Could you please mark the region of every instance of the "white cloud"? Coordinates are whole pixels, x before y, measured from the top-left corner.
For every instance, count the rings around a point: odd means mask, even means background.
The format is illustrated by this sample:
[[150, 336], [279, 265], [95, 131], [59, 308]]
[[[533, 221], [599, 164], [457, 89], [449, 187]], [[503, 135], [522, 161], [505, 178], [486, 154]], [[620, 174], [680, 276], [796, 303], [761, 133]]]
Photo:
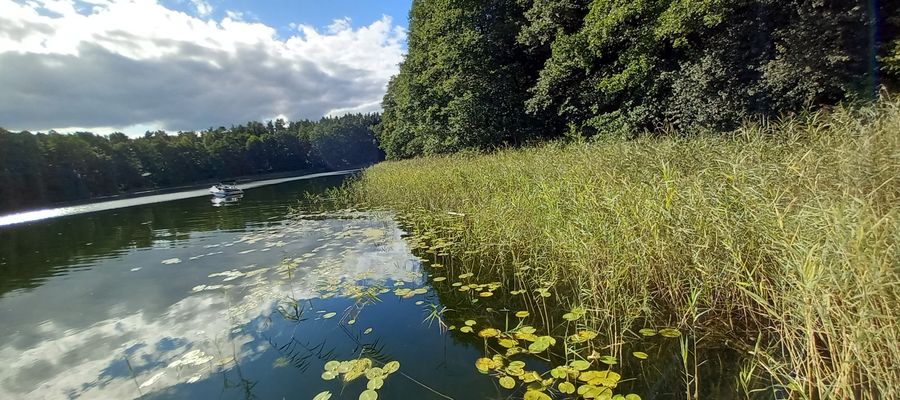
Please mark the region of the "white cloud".
[[195, 7], [198, 15], [202, 17], [208, 16], [212, 13], [213, 9], [209, 2], [202, 0], [191, 0], [191, 2]]
[[[297, 34], [285, 39], [279, 38], [274, 28], [261, 23], [244, 21], [240, 13], [228, 12], [222, 20], [204, 19], [169, 9], [152, 0], [35, 0], [22, 4], [7, 0], [0, 0], [0, 85], [6, 93], [0, 97], [0, 125], [8, 129], [49, 130], [64, 127], [101, 127], [111, 129], [153, 124], [164, 130], [200, 129], [281, 115], [291, 119], [314, 118], [355, 110], [374, 111], [402, 57], [406, 32], [386, 16], [366, 26], [353, 28], [349, 19], [339, 19], [323, 30], [297, 23]], [[200, 16], [212, 11], [207, 1], [193, 1]]]

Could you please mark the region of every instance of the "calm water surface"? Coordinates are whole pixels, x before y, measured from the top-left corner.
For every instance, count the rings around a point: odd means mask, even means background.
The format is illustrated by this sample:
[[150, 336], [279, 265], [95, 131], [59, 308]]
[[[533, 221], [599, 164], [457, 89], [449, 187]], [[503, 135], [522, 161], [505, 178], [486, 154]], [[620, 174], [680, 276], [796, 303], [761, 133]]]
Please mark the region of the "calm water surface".
[[[320, 214], [304, 211], [299, 199], [342, 183], [344, 175], [270, 181], [242, 186], [248, 190], [242, 198], [222, 203], [199, 191], [89, 205], [0, 218], [0, 255], [0, 399], [310, 399], [327, 389], [335, 399], [357, 399], [371, 381], [365, 375], [344, 383], [346, 375], [322, 376], [327, 362], [367, 359], [373, 368], [399, 362], [399, 370], [384, 377], [377, 396], [383, 399], [521, 399], [526, 384], [518, 383], [514, 392], [500, 387], [503, 367], [482, 375], [475, 368], [476, 358], [510, 353], [495, 337], [487, 340], [476, 335], [490, 325], [508, 333], [534, 324], [538, 335], [555, 334], [561, 341], [548, 353], [505, 357], [526, 362], [525, 370], [540, 372], [546, 380], [550, 368], [571, 361], [573, 353], [563, 351], [563, 344], [578, 325], [559, 319], [570, 305], [562, 303], [543, 316], [511, 289], [516, 278], [462, 274], [446, 256], [430, 266], [422, 263], [441, 255], [441, 250], [423, 243], [421, 232], [411, 241], [390, 214], [338, 211]], [[638, 393], [645, 399], [684, 399], [685, 378], [676, 339], [653, 337], [624, 345], [613, 367], [592, 360], [592, 368], [621, 372], [616, 393]], [[704, 398], [733, 398], [737, 364], [729, 352], [698, 349], [702, 360], [699, 387]], [[608, 348], [568, 342], [579, 354], [608, 353]], [[443, 321], [458, 328], [445, 332], [428, 314], [447, 307]], [[636, 349], [650, 354], [646, 362], [629, 356]], [[515, 318], [515, 311], [531, 309], [531, 317]], [[476, 324], [471, 332], [460, 332], [466, 321]], [[568, 398], [555, 389], [547, 391], [556, 399]], [[494, 290], [488, 298], [479, 292]]]
[[[411, 254], [396, 224], [389, 217], [347, 212], [296, 218], [288, 215], [304, 192], [317, 192], [341, 182], [342, 176], [287, 182], [248, 190], [244, 197], [230, 204], [215, 204], [206, 196], [107, 210], [0, 228], [0, 399], [89, 398], [214, 398], [307, 399], [328, 389], [338, 398], [357, 398], [366, 385], [365, 377], [345, 384], [339, 379], [326, 381], [321, 378], [324, 362], [368, 357], [377, 364], [399, 360], [401, 369], [387, 378], [379, 393], [384, 398], [467, 398], [473, 393], [497, 393], [495, 386], [472, 369], [472, 361], [481, 355], [477, 347], [457, 341], [424, 323], [423, 306], [437, 302], [418, 259]], [[398, 288], [423, 288], [425, 293], [406, 299], [384, 292]], [[379, 294], [377, 300], [359, 294], [366, 290]]]

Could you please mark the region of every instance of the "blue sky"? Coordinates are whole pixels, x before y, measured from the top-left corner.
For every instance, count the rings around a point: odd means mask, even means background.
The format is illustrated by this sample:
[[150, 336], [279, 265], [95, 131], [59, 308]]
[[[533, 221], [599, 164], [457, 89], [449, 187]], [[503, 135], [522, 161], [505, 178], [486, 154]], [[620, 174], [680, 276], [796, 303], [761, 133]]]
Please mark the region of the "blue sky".
[[[408, 14], [412, 0], [261, 0], [205, 0], [213, 8], [210, 17], [220, 19], [226, 16], [226, 11], [243, 13], [246, 19], [258, 21], [277, 29], [280, 35], [289, 36], [292, 30], [291, 24], [305, 24], [321, 27], [329, 26], [334, 19], [350, 18], [352, 26], [356, 27], [368, 25], [386, 15], [391, 17], [396, 25], [408, 28]], [[190, 13], [196, 13], [196, 6], [189, 0], [167, 0], [162, 3], [170, 8], [177, 9]]]
[[0, 100], [0, 127], [13, 130], [108, 133], [118, 131], [137, 136], [148, 130], [194, 130], [278, 118], [292, 120], [381, 111], [381, 102], [390, 78], [396, 74], [406, 52], [408, 17], [411, 0], [269, 0], [0, 0], [0, 87], [5, 88]]

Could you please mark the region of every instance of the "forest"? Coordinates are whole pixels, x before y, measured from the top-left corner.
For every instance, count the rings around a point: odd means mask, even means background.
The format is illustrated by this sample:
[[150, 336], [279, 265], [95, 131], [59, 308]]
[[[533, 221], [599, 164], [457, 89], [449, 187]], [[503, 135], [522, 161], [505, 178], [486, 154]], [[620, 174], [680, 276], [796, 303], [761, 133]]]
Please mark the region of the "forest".
[[211, 180], [280, 172], [336, 170], [369, 165], [382, 160], [384, 156], [371, 129], [381, 119], [378, 114], [356, 114], [318, 120], [251, 122], [238, 126], [211, 128], [200, 132], [186, 131], [170, 134], [164, 131], [146, 132], [143, 137], [131, 138], [120, 132], [104, 136], [82, 131], [73, 134], [12, 132], [0, 128], [0, 212], [135, 191], [188, 185]]
[[896, 88], [900, 66], [900, 43], [897, 39], [900, 14], [897, 1], [829, 0], [676, 0], [627, 1], [607, 0], [508, 0], [478, 1], [414, 0], [410, 16], [409, 52], [383, 101], [384, 113], [377, 132], [389, 159], [456, 152], [465, 149], [490, 149], [566, 136], [586, 137], [607, 136], [631, 138], [644, 132], [659, 134], [731, 131], [747, 118], [774, 118], [838, 104], [872, 101], [880, 87]]

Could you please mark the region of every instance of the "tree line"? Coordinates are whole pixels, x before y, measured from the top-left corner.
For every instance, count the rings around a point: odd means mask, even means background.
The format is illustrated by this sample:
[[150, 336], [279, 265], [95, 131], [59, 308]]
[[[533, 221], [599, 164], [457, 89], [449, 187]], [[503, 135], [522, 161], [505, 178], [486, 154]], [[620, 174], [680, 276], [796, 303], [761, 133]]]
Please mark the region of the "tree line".
[[73, 134], [13, 132], [0, 128], [0, 211], [10, 210], [147, 189], [170, 187], [241, 176], [303, 170], [336, 170], [372, 164], [385, 158], [371, 128], [381, 120], [379, 114], [357, 114], [318, 120], [251, 122], [229, 128], [219, 127], [197, 132], [184, 130], [171, 135], [164, 131], [146, 132], [143, 137], [131, 138], [120, 132], [104, 136], [82, 131]]
[[896, 88], [900, 74], [900, 1], [835, 0], [414, 0], [410, 12], [409, 52], [383, 99], [383, 119], [376, 129], [388, 159], [514, 145], [565, 135], [591, 136], [606, 135], [629, 137], [641, 132], [729, 131], [747, 117], [773, 117], [838, 103], [872, 100], [881, 86]]

